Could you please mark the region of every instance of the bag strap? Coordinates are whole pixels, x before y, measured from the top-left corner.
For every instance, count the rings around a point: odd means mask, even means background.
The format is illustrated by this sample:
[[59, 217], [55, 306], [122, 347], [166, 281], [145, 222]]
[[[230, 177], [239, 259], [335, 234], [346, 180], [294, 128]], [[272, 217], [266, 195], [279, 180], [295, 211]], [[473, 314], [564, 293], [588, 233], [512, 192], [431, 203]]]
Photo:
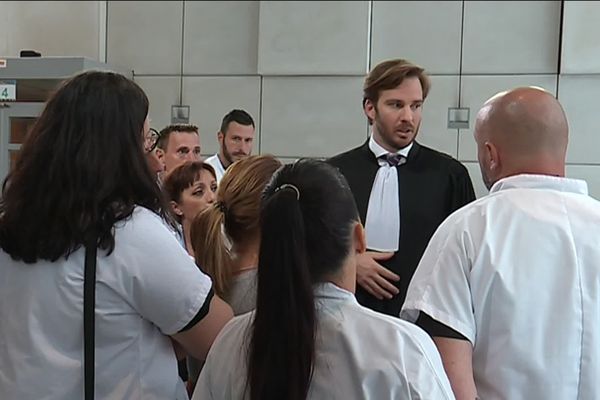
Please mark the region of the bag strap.
[[97, 247], [95, 241], [94, 244], [85, 246], [84, 292], [84, 395], [85, 400], [94, 400], [95, 376], [95, 297], [96, 263]]

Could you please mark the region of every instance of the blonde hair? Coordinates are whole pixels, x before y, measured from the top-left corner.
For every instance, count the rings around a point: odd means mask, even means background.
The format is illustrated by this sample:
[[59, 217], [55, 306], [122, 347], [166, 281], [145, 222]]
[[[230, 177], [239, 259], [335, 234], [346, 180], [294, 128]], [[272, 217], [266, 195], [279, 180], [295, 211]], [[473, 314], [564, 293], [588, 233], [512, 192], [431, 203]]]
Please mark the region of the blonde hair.
[[190, 235], [196, 261], [203, 271], [212, 278], [215, 293], [221, 297], [227, 292], [232, 278], [232, 254], [226, 243], [224, 232], [234, 245], [241, 244], [250, 239], [256, 238], [260, 233], [259, 221], [260, 215], [261, 196], [264, 188], [274, 173], [282, 164], [273, 156], [267, 155], [251, 156], [236, 162], [229, 167], [220, 182], [217, 192], [217, 201], [210, 207], [198, 214], [192, 223]]

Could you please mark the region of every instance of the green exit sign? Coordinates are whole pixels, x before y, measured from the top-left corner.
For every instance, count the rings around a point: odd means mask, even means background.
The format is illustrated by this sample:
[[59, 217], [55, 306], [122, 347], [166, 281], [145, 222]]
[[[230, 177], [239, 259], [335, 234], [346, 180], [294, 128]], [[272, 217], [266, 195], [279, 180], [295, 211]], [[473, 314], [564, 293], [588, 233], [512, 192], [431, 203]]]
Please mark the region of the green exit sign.
[[15, 101], [16, 99], [16, 81], [12, 80], [10, 81], [0, 81], [0, 101]]

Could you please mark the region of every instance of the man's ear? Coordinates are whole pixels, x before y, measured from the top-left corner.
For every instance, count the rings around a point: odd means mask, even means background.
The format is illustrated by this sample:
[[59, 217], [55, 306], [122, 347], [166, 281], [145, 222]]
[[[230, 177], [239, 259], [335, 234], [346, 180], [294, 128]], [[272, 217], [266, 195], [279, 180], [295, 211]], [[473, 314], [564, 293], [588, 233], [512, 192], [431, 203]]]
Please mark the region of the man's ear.
[[373, 101], [369, 99], [364, 99], [363, 104], [363, 110], [370, 123], [374, 120], [376, 113], [376, 108], [375, 103], [371, 102]]
[[217, 134], [217, 138], [219, 143], [222, 144], [223, 140], [225, 135], [220, 131]]
[[486, 156], [488, 159], [488, 163], [490, 171], [494, 172], [498, 171], [501, 165], [500, 155], [497, 147], [492, 143], [487, 140], [484, 144], [486, 152]]
[[159, 161], [163, 162], [164, 157], [165, 153], [163, 149], [157, 147], [154, 151], [155, 151], [156, 157], [157, 157]]
[[356, 253], [364, 253], [366, 250], [366, 236], [364, 228], [360, 222], [356, 222], [354, 226], [353, 238], [354, 242], [354, 246]]

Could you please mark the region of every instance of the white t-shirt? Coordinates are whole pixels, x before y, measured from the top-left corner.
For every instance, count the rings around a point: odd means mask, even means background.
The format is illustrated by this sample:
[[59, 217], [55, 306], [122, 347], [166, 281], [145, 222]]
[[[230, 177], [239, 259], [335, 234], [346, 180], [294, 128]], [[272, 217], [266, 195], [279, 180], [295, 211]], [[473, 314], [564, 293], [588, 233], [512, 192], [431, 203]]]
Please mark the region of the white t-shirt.
[[218, 153], [204, 160], [204, 162], [209, 164], [213, 167], [215, 171], [217, 184], [219, 183], [223, 176], [225, 172], [225, 169], [222, 164], [219, 158]]
[[[211, 280], [199, 270], [159, 217], [145, 208], [137, 207], [130, 218], [115, 225], [115, 249], [108, 257], [103, 250], [98, 250], [96, 288], [96, 334], [95, 339], [96, 399], [174, 399], [183, 382], [178, 378], [176, 360], [169, 335], [176, 333], [186, 326], [200, 311], [207, 310], [211, 292]], [[81, 248], [67, 258], [56, 262], [40, 261], [32, 265], [14, 261], [0, 249], [0, 399], [83, 399], [83, 278], [85, 249]]]
[[[402, 320], [375, 312], [359, 305], [353, 294], [330, 283], [317, 285], [315, 292], [317, 303], [317, 318], [318, 322], [315, 365], [307, 399], [349, 400], [368, 399], [386, 400], [391, 399], [455, 399], [442, 366], [440, 356], [428, 335], [418, 327]], [[212, 347], [193, 396], [193, 400], [243, 400], [246, 381], [247, 334], [255, 312], [251, 312], [234, 318], [225, 327]]]
[[587, 184], [582, 181], [548, 176], [518, 175], [501, 180], [492, 187], [490, 194], [455, 212], [438, 229], [432, 238], [411, 282], [401, 316], [415, 321], [420, 310], [465, 336], [473, 345], [473, 365], [475, 381], [480, 398], [487, 400], [502, 399], [600, 399], [600, 227], [600, 203], [587, 195]]

